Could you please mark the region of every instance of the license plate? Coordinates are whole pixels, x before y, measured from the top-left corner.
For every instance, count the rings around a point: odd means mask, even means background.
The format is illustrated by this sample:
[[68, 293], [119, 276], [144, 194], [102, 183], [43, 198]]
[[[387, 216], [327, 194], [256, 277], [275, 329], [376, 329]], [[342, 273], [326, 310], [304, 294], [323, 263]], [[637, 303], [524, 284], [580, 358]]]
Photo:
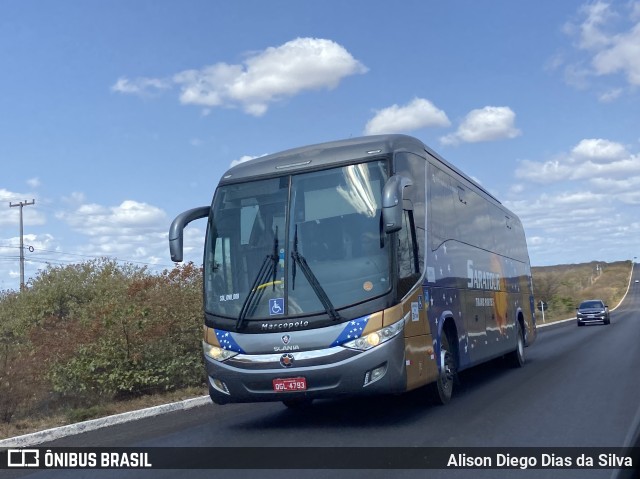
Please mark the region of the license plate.
[[273, 391], [278, 392], [303, 391], [307, 389], [306, 378], [302, 377], [295, 378], [273, 379]]

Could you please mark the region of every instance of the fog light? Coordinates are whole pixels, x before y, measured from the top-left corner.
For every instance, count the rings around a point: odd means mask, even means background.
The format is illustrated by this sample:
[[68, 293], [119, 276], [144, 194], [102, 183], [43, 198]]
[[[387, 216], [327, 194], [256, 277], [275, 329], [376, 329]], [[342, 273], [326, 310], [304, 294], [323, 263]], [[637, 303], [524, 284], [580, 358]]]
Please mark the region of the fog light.
[[370, 370], [365, 373], [364, 382], [363, 386], [367, 386], [375, 382], [383, 377], [386, 372], [386, 364], [378, 367], [374, 369]]
[[230, 393], [225, 383], [222, 381], [218, 379], [212, 378], [210, 376], [209, 380], [212, 387], [223, 394], [230, 395]]

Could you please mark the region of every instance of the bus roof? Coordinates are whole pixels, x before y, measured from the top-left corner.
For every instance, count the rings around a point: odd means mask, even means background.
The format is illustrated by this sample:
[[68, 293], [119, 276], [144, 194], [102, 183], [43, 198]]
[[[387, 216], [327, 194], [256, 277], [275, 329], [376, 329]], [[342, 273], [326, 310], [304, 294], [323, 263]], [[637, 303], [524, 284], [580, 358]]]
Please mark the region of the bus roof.
[[328, 142], [295, 148], [257, 158], [238, 164], [227, 171], [223, 176], [221, 183], [234, 182], [265, 176], [281, 175], [298, 170], [303, 170], [321, 168], [335, 164], [351, 161], [355, 159], [386, 155], [400, 148], [405, 148], [409, 150], [424, 149], [423, 143], [414, 138], [403, 135], [375, 135]]
[[291, 149], [276, 153], [263, 156], [241, 163], [227, 170], [220, 181], [220, 185], [241, 182], [269, 176], [278, 176], [302, 170], [321, 169], [333, 165], [369, 157], [386, 156], [396, 151], [425, 152], [442, 164], [462, 177], [495, 201], [500, 203], [495, 197], [453, 165], [448, 162], [437, 153], [428, 147], [421, 141], [411, 136], [399, 134], [390, 134], [359, 137], [316, 144]]

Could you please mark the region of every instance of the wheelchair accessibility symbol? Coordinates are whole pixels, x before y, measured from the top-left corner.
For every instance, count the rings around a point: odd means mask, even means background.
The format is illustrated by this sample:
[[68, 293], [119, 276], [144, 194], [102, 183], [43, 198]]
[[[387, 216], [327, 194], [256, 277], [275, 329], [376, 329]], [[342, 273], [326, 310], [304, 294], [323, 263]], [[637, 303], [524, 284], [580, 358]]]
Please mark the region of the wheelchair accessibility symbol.
[[274, 299], [269, 299], [269, 311], [270, 315], [280, 315], [284, 314], [284, 298], [276, 298]]

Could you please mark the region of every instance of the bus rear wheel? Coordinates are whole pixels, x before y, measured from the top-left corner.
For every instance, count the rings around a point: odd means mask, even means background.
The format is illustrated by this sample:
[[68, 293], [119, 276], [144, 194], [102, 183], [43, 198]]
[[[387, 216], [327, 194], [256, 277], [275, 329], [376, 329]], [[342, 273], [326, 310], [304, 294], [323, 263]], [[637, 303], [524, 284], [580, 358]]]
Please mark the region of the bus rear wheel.
[[441, 363], [441, 369], [437, 381], [429, 385], [430, 391], [430, 396], [434, 403], [441, 405], [445, 405], [451, 400], [453, 389], [454, 380], [456, 372], [456, 362], [450, 347], [447, 335], [443, 333], [441, 340], [441, 351], [440, 355]]
[[524, 340], [524, 333], [519, 321], [516, 321], [516, 328], [517, 342], [516, 349], [507, 355], [507, 359], [510, 365], [515, 368], [520, 368], [524, 366], [525, 362], [525, 358], [524, 349], [525, 345]]

